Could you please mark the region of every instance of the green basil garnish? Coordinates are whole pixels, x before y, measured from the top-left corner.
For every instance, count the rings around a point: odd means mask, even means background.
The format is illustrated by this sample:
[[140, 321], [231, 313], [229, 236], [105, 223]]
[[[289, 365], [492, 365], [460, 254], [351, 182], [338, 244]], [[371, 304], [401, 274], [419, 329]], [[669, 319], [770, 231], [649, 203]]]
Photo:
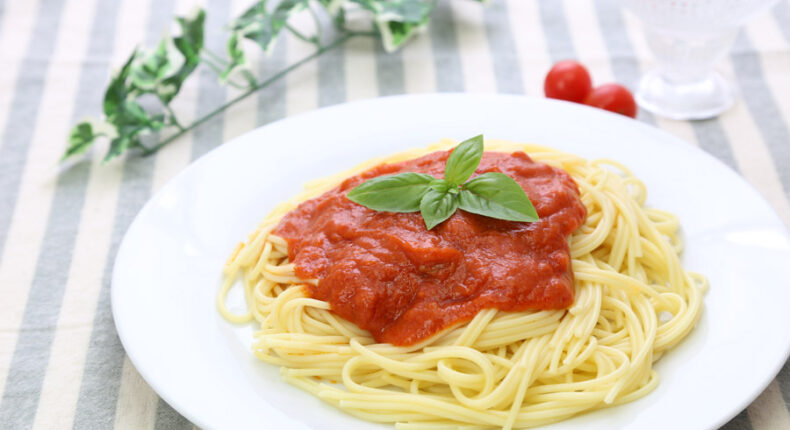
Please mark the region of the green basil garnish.
[[373, 178], [357, 186], [347, 194], [347, 198], [361, 205], [377, 211], [402, 212], [413, 212], [420, 211], [428, 230], [446, 220], [459, 208], [468, 212], [503, 220], [526, 222], [534, 222], [539, 220], [537, 212], [523, 189], [514, 179], [504, 174], [493, 172], [485, 173], [467, 181], [478, 167], [483, 155], [483, 136], [479, 135], [463, 142], [454, 149], [448, 158], [443, 179], [424, 174], [410, 172]]
[[460, 186], [472, 175], [482, 159], [483, 151], [483, 135], [478, 135], [459, 144], [452, 152], [448, 158], [445, 168], [445, 175], [444, 179], [451, 185]]
[[440, 192], [433, 190], [429, 190], [422, 199], [420, 205], [420, 211], [428, 230], [449, 218], [458, 208], [459, 202], [457, 196], [448, 192]]
[[467, 182], [463, 186], [459, 196], [459, 207], [465, 211], [499, 219], [524, 222], [534, 222], [539, 220], [537, 212], [521, 186], [512, 178], [502, 173], [490, 172], [481, 175]]
[[429, 184], [436, 179], [426, 174], [408, 172], [395, 175], [380, 176], [369, 180], [357, 186], [347, 194], [347, 198], [361, 205], [377, 211], [402, 212], [411, 212], [420, 211], [420, 201], [429, 189]]

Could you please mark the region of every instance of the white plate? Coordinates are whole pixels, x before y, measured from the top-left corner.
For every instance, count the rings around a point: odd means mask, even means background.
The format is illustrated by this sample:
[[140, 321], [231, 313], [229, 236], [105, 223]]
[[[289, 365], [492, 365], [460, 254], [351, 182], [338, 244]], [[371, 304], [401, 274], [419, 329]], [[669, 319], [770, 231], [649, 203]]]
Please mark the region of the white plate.
[[389, 429], [353, 418], [281, 380], [277, 368], [256, 361], [249, 350], [251, 326], [239, 327], [224, 322], [215, 310], [215, 296], [221, 277], [221, 268], [228, 254], [275, 204], [295, 194], [306, 181], [339, 172], [369, 158], [425, 145], [444, 137], [462, 139], [481, 133], [491, 137], [538, 143], [592, 158], [605, 156], [625, 163], [648, 185], [648, 204], [679, 214], [687, 242], [683, 265], [708, 276], [711, 284], [701, 321], [689, 337], [656, 364], [662, 380], [656, 391], [636, 402], [583, 415], [549, 427], [553, 429], [713, 429], [723, 424], [750, 403], [774, 377], [790, 352], [790, 242], [785, 228], [765, 200], [738, 175], [706, 153], [659, 130], [627, 118], [574, 104], [513, 96], [473, 95], [427, 95], [383, 98], [337, 106], [290, 118], [255, 130], [207, 154], [178, 175], [150, 200], [129, 228], [118, 253], [113, 277], [112, 304], [117, 330], [133, 365], [162, 398], [198, 426], [213, 429], [310, 428]]

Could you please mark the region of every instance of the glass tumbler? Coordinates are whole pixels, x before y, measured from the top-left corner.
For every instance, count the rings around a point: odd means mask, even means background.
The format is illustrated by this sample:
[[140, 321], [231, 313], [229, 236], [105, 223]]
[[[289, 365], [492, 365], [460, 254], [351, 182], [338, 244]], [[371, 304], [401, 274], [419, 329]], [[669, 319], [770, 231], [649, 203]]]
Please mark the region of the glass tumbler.
[[674, 119], [702, 119], [714, 117], [729, 108], [737, 98], [737, 89], [713, 69], [714, 65], [726, 55], [741, 26], [751, 17], [771, 6], [777, 0], [623, 0], [625, 7], [642, 20], [647, 42], [657, 62], [657, 66], [642, 77], [638, 85], [635, 96], [639, 106], [658, 115]]

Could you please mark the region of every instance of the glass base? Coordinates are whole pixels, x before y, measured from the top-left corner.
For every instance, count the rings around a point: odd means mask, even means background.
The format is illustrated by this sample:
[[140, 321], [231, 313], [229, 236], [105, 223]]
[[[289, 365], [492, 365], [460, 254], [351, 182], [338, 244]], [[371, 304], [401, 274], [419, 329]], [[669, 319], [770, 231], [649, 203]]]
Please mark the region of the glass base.
[[675, 83], [668, 80], [657, 71], [650, 71], [640, 80], [635, 97], [639, 106], [658, 115], [673, 119], [684, 120], [713, 118], [723, 112], [733, 105], [737, 97], [737, 90], [724, 79], [720, 74], [713, 72], [704, 79], [687, 83]]

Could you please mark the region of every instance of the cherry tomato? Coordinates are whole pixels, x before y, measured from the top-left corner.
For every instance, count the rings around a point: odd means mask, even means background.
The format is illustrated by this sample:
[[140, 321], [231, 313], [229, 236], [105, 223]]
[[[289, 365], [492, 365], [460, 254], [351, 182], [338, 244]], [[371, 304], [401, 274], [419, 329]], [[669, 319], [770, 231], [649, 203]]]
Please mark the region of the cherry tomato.
[[612, 83], [602, 85], [595, 88], [590, 92], [584, 100], [584, 104], [596, 107], [630, 117], [635, 118], [637, 114], [637, 106], [633, 96], [629, 90], [621, 85]]
[[592, 81], [586, 68], [578, 62], [570, 60], [565, 60], [557, 63], [553, 66], [546, 76], [544, 84], [544, 90], [546, 97], [574, 102], [581, 103], [592, 89]]

